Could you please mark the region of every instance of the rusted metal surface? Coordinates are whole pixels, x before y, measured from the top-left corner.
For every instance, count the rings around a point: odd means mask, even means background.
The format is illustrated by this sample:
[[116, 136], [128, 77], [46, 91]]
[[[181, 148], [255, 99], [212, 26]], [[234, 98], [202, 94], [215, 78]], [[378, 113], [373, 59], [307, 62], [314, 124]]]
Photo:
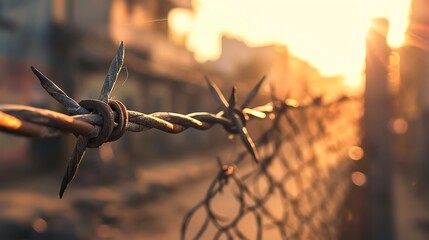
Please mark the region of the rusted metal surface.
[[51, 137], [66, 133], [72, 133], [80, 135], [86, 135], [90, 133], [94, 128], [94, 126], [88, 123], [74, 118], [64, 114], [49, 110], [26, 106], [20, 105], [0, 105], [0, 112], [6, 113], [26, 122], [35, 124], [41, 127], [49, 127], [60, 131], [53, 131], [49, 134], [45, 134], [42, 130], [39, 135], [32, 136], [41, 138], [46, 137]]
[[[79, 103], [70, 97], [56, 84], [33, 67], [31, 68], [40, 81], [42, 86], [51, 96], [65, 107], [70, 116], [49, 110], [19, 105], [0, 105], [0, 131], [28, 137], [51, 137], [72, 132], [77, 136], [77, 141], [65, 172], [59, 193], [60, 199], [75, 176], [87, 148], [100, 146], [105, 142], [119, 140], [124, 131], [139, 132], [154, 129], [173, 134], [181, 133], [189, 128], [204, 130], [220, 124], [229, 134], [238, 135], [246, 150], [234, 159], [225, 163], [219, 161], [219, 173], [210, 186], [204, 199], [195, 206], [185, 217], [182, 229], [182, 239], [199, 239], [207, 233], [209, 226], [215, 229], [213, 238], [248, 239], [247, 234], [240, 230], [239, 224], [246, 216], [251, 215], [255, 223], [256, 239], [262, 239], [264, 228], [277, 229], [281, 239], [325, 238], [330, 239], [334, 235], [331, 224], [335, 224], [335, 213], [327, 213], [330, 198], [336, 198], [339, 203], [342, 198], [333, 196], [332, 191], [344, 194], [348, 181], [349, 165], [342, 162], [340, 158], [344, 158], [344, 148], [353, 144], [350, 136], [356, 129], [340, 129], [343, 122], [359, 120], [356, 114], [348, 112], [361, 103], [360, 98], [342, 96], [334, 100], [326, 101], [321, 97], [316, 97], [305, 102], [300, 102], [294, 99], [279, 99], [272, 94], [272, 100], [265, 105], [249, 108], [251, 102], [257, 94], [264, 81], [265, 77], [260, 80], [239, 106], [235, 86], [227, 100], [216, 84], [206, 78], [209, 91], [222, 111], [216, 113], [200, 112], [185, 114], [166, 112], [157, 112], [148, 114], [130, 110], [119, 100], [113, 100], [109, 97], [124, 62], [124, 46], [122, 42], [112, 63], [98, 99], [83, 100]], [[235, 216], [227, 220], [220, 216], [213, 207], [213, 200], [221, 194], [224, 188], [234, 186], [234, 197], [238, 204], [238, 211]], [[272, 124], [255, 142], [246, 127], [247, 122], [255, 119], [269, 119]], [[292, 179], [300, 187], [305, 186], [301, 174], [309, 168], [312, 172], [313, 176], [309, 181], [310, 186], [303, 188], [293, 198], [287, 188], [286, 183]], [[187, 230], [194, 215], [199, 209], [203, 209], [206, 215], [201, 227], [194, 235], [190, 236]], [[278, 218], [267, 206], [275, 192], [284, 203], [282, 217]], [[298, 199], [309, 201], [317, 201], [310, 212], [302, 213], [302, 206]], [[268, 183], [265, 193], [258, 193], [255, 187], [262, 178]], [[297, 218], [302, 225], [292, 231], [288, 227], [291, 217]], [[283, 171], [280, 178], [275, 178], [269, 169], [273, 166], [282, 167]], [[331, 155], [335, 164], [324, 168], [323, 158]], [[317, 153], [314, 145], [322, 141], [325, 157]], [[296, 158], [299, 163], [297, 169], [290, 165], [289, 158]], [[250, 171], [239, 172], [240, 168], [250, 167]], [[284, 151], [285, 147], [293, 152]], [[311, 234], [302, 233], [308, 230]]]
[[[347, 148], [359, 143], [359, 102], [341, 98], [328, 104], [316, 98], [311, 105], [296, 105], [290, 107], [274, 104], [273, 112], [275, 116], [270, 127], [254, 143], [261, 154], [257, 165], [244, 160], [249, 158], [247, 151], [223, 163], [219, 160], [219, 172], [210, 185], [204, 197], [188, 212], [183, 221], [181, 239], [337, 239], [339, 226], [343, 220], [341, 207], [348, 191], [353, 162], [347, 159]], [[218, 205], [221, 201], [234, 206], [233, 212], [229, 206]]]

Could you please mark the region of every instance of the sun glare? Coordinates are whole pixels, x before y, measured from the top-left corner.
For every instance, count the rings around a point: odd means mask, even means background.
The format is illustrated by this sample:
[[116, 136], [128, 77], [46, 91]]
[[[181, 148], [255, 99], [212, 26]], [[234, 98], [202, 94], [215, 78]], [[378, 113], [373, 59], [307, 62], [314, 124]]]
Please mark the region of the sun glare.
[[[317, 67], [323, 75], [343, 75], [347, 84], [351, 86], [360, 86], [362, 81], [362, 72], [365, 54], [365, 38], [372, 18], [384, 17], [390, 20], [390, 32], [388, 36], [388, 43], [394, 47], [401, 45], [408, 22], [409, 0], [363, 0], [359, 1], [343, 0], [327, 0], [323, 1], [315, 0], [268, 0], [264, 1], [256, 0], [193, 0], [193, 6], [195, 11], [191, 18], [189, 12], [172, 12], [169, 17], [173, 30], [187, 35], [186, 46], [195, 53], [195, 58], [201, 62], [217, 59], [221, 53], [221, 36], [233, 37], [243, 41], [250, 46], [261, 46], [271, 44], [286, 44], [292, 54], [305, 60]], [[189, 30], [184, 30], [182, 26], [186, 26]]]
[[192, 15], [191, 11], [186, 9], [177, 8], [172, 10], [169, 13], [168, 19], [169, 19], [168, 23], [170, 28], [174, 30], [177, 34], [183, 35], [187, 34], [190, 30], [190, 26], [192, 22]]

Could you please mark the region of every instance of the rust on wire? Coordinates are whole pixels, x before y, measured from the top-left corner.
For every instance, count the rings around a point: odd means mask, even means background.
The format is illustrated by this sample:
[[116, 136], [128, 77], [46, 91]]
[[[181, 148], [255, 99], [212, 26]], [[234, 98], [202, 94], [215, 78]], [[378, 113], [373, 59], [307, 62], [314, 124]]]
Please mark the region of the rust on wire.
[[[218, 172], [210, 184], [204, 197], [184, 217], [181, 230], [181, 239], [262, 239], [268, 231], [274, 231], [279, 239], [333, 239], [337, 237], [336, 227], [339, 223], [340, 210], [332, 207], [332, 203], [341, 205], [348, 188], [351, 161], [343, 161], [348, 146], [356, 144], [350, 136], [357, 136], [356, 123], [350, 128], [344, 128], [344, 123], [357, 122], [359, 117], [349, 110], [360, 103], [360, 99], [345, 96], [329, 101], [320, 96], [301, 102], [286, 97], [282, 99], [275, 96], [271, 86], [271, 101], [265, 105], [249, 108], [250, 103], [254, 99], [265, 80], [265, 76], [258, 81], [239, 106], [237, 96], [237, 89], [233, 87], [227, 100], [217, 85], [206, 77], [209, 91], [220, 109], [218, 113], [200, 112], [185, 114], [169, 112], [142, 113], [128, 109], [121, 101], [109, 99], [124, 63], [125, 48], [122, 41], [110, 66], [98, 99], [89, 99], [78, 102], [69, 96], [51, 80], [32, 66], [31, 69], [49, 95], [66, 108], [68, 115], [49, 110], [20, 105], [0, 105], [0, 131], [27, 137], [51, 137], [69, 133], [78, 136], [60, 186], [59, 195], [60, 199], [76, 175], [87, 148], [97, 148], [106, 142], [119, 140], [125, 131], [138, 132], [154, 129], [173, 134], [181, 133], [189, 128], [206, 130], [215, 125], [221, 125], [229, 134], [238, 135], [246, 150], [224, 164], [218, 157]], [[271, 126], [254, 141], [246, 126], [248, 121], [254, 119], [271, 119]], [[234, 213], [221, 214], [216, 207], [216, 199], [221, 197], [230, 189], [237, 208]], [[189, 227], [200, 209], [205, 214], [202, 221], [198, 221], [199, 227]], [[253, 221], [253, 238], [241, 227], [249, 221]], [[275, 197], [283, 209], [269, 209]], [[260, 186], [262, 181], [266, 184], [264, 189]], [[246, 159], [253, 160], [254, 164], [250, 164]]]
[[[342, 97], [332, 102], [325, 102], [320, 98], [310, 101], [306, 104], [300, 104], [296, 101], [283, 101], [273, 98], [273, 102], [264, 106], [276, 115], [272, 124], [255, 142], [255, 146], [260, 150], [260, 158], [258, 164], [247, 170], [237, 171], [239, 167], [246, 169], [243, 161], [247, 154], [239, 154], [225, 165], [218, 157], [219, 172], [217, 176], [213, 179], [205, 195], [183, 218], [180, 239], [334, 239], [338, 238], [338, 229], [341, 222], [341, 207], [348, 189], [352, 162], [345, 159], [346, 150], [357, 141], [359, 114], [353, 114], [348, 111], [360, 103], [354, 99]], [[352, 127], [345, 129], [338, 129], [343, 123], [350, 123]], [[228, 200], [228, 206], [219, 204], [223, 197]], [[233, 198], [228, 198], [225, 189], [231, 190]], [[235, 206], [234, 211], [225, 210], [231, 205]], [[316, 123], [319, 128], [309, 128]], [[262, 191], [261, 184], [266, 186]], [[286, 111], [297, 109], [301, 111]]]
[[166, 112], [159, 112], [148, 114], [128, 110], [124, 104], [117, 100], [111, 100], [110, 96], [124, 63], [125, 48], [123, 42], [121, 42], [107, 74], [98, 99], [83, 100], [79, 103], [69, 96], [58, 86], [34, 67], [30, 67], [45, 90], [67, 110], [70, 116], [49, 110], [19, 105], [0, 105], [0, 130], [6, 132], [18, 135], [36, 137], [51, 137], [66, 133], [72, 133], [79, 136], [64, 176], [61, 186], [59, 196], [62, 197], [67, 187], [74, 177], [87, 147], [98, 147], [108, 141], [114, 141], [120, 138], [125, 130], [139, 132], [154, 128], [169, 133], [179, 133], [191, 128], [206, 130], [217, 124], [222, 125], [229, 133], [240, 136], [242, 142], [255, 163], [259, 164], [260, 157], [255, 144], [246, 126], [247, 121], [254, 119], [265, 119], [268, 115], [275, 116], [283, 114], [289, 109], [301, 109], [336, 103], [336, 101], [327, 104], [323, 103], [321, 98], [317, 98], [307, 104], [299, 104], [296, 100], [288, 99], [280, 100], [273, 97], [273, 101], [263, 106], [247, 108], [257, 94], [266, 77], [262, 77], [246, 97], [241, 105], [237, 106], [237, 95], [235, 86], [231, 91], [228, 101], [217, 85], [206, 77], [206, 81], [210, 92], [222, 111], [216, 113], [200, 112], [185, 114]]
[[30, 137], [42, 137], [49, 136], [47, 128], [39, 125], [23, 121], [11, 115], [7, 114], [3, 112], [0, 112], [0, 129], [1, 131], [10, 133], [21, 136]]
[[[39, 131], [39, 134], [33, 134], [36, 132], [31, 133], [29, 132], [30, 136], [42, 138], [45, 137], [51, 137], [59, 135], [65, 133], [84, 134], [82, 135], [90, 134], [94, 127], [94, 126], [86, 122], [75, 119], [67, 115], [50, 110], [37, 108], [28, 106], [7, 104], [8, 105], [0, 105], [0, 112], [6, 113], [11, 116], [18, 120], [23, 120], [23, 124], [34, 127], [28, 128], [28, 130], [37, 128], [35, 126], [42, 127], [50, 127], [59, 131]], [[25, 131], [23, 127], [22, 131]]]

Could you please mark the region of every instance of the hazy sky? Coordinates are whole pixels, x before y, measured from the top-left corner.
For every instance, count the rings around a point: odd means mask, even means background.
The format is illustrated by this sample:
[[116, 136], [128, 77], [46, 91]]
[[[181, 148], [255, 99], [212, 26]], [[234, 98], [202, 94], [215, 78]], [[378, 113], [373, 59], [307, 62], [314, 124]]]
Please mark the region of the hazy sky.
[[379, 17], [387, 17], [390, 21], [391, 31], [388, 39], [390, 44], [397, 46], [402, 43], [403, 34], [408, 22], [408, 12], [409, 0], [299, 0], [193, 0], [194, 12], [192, 13], [186, 10], [179, 10], [170, 15], [173, 27], [187, 35], [187, 47], [194, 52], [197, 60], [202, 62], [216, 59], [220, 54], [220, 40], [222, 35], [232, 36], [242, 40], [252, 46], [258, 46], [276, 43], [286, 44], [293, 54], [308, 61], [320, 69], [322, 74], [331, 75], [338, 74], [345, 75], [349, 84], [359, 84], [365, 53], [365, 37], [372, 18]]

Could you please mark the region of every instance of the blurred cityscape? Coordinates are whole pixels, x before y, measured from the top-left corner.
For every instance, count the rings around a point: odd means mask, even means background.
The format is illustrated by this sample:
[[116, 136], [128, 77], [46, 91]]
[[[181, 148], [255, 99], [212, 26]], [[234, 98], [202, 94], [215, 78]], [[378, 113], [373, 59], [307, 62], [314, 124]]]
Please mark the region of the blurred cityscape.
[[[179, 9], [194, 10], [195, 5], [192, 0], [71, 0], [0, 0], [0, 104], [22, 104], [65, 112], [43, 89], [29, 67], [36, 67], [76, 100], [96, 98], [98, 94], [120, 41], [125, 43], [125, 63], [112, 96], [124, 102], [128, 109], [146, 113], [163, 112], [189, 113], [202, 111], [217, 112], [215, 102], [209, 95], [204, 76], [214, 80], [223, 90], [237, 85], [240, 100], [264, 74], [267, 80], [253, 104], [257, 106], [269, 102], [272, 89], [275, 95], [305, 101], [322, 95], [324, 99], [333, 99], [345, 94], [362, 95], [362, 88], [350, 88], [342, 75], [326, 76], [321, 74], [316, 66], [292, 54], [286, 45], [276, 44], [254, 47], [239, 39], [225, 34], [221, 39], [221, 55], [215, 60], [199, 62], [187, 47], [186, 34], [179, 33], [174, 26], [180, 19], [172, 18], [171, 12]], [[182, 217], [205, 193], [209, 177], [215, 177], [216, 156], [229, 156], [237, 152], [241, 145], [230, 139], [218, 125], [215, 130], [201, 131], [190, 129], [181, 134], [171, 135], [157, 131], [125, 134], [119, 141], [105, 144], [98, 149], [89, 150], [71, 189], [69, 199], [56, 200], [57, 189], [75, 141], [75, 136], [71, 135], [46, 139], [29, 139], [0, 133], [0, 239], [178, 239]], [[388, 49], [387, 62], [388, 98], [383, 106], [390, 111], [388, 118], [389, 159], [391, 163], [393, 223], [397, 239], [429, 239], [429, 150], [429, 95], [425, 91], [429, 89], [429, 3], [424, 0], [411, 0], [410, 19], [403, 47]], [[123, 211], [111, 202], [125, 202], [136, 209]], [[385, 87], [375, 84], [365, 94], [379, 95], [378, 89]], [[359, 233], [353, 238], [344, 233], [345, 239], [363, 239], [368, 236]], [[368, 164], [357, 165], [358, 170], [368, 174]], [[365, 231], [359, 226], [351, 225], [351, 232]], [[365, 149], [365, 156], [373, 154], [371, 147]], [[264, 124], [256, 123], [254, 133]], [[358, 192], [358, 199], [367, 194]], [[120, 231], [110, 226], [121, 226]], [[362, 220], [354, 224], [367, 224]]]
[[[0, 97], [0, 103], [17, 103], [60, 110], [61, 109], [40, 86], [37, 80], [28, 67], [33, 65], [63, 88], [68, 94], [78, 100], [97, 95], [111, 60], [120, 41], [124, 41], [126, 48], [125, 66], [127, 70], [121, 73], [118, 86], [114, 93], [114, 98], [124, 101], [130, 109], [149, 113], [159, 111], [171, 111], [183, 113], [212, 110], [213, 100], [206, 97], [207, 93], [203, 79], [205, 75], [217, 81], [221, 87], [236, 85], [245, 92], [264, 75], [269, 74], [270, 81], [276, 86], [277, 96], [283, 96], [287, 92], [291, 98], [299, 98], [311, 90], [291, 91], [292, 85], [295, 89], [307, 85], [312, 85], [311, 96], [320, 95], [333, 86], [340, 86], [341, 77], [323, 77], [309, 64], [289, 54], [286, 46], [249, 47], [241, 41], [225, 37], [222, 40], [222, 56], [217, 60], [201, 64], [195, 61], [192, 52], [188, 51], [184, 45], [184, 41], [175, 37], [174, 32], [169, 26], [166, 18], [171, 10], [177, 8], [191, 8], [191, 1], [94, 1], [90, 4], [86, 1], [57, 1], [44, 0], [35, 2], [17, 1], [2, 1], [1, 16], [14, 27], [5, 27], [0, 31], [1, 51], [2, 93]], [[212, 132], [202, 134], [191, 131], [173, 137], [156, 134], [132, 135], [126, 137], [115, 152], [121, 151], [130, 158], [142, 163], [150, 156], [164, 156], [170, 153], [179, 154], [204, 147], [220, 145], [224, 142], [223, 137]], [[31, 140], [2, 136], [1, 142], [6, 142], [0, 148], [2, 159], [1, 164], [26, 166], [45, 164], [38, 161], [46, 161], [50, 167], [61, 163], [57, 160], [69, 155], [65, 151], [65, 139]], [[45, 152], [43, 144], [56, 144], [55, 151]], [[268, 96], [267, 87], [264, 94]]]

